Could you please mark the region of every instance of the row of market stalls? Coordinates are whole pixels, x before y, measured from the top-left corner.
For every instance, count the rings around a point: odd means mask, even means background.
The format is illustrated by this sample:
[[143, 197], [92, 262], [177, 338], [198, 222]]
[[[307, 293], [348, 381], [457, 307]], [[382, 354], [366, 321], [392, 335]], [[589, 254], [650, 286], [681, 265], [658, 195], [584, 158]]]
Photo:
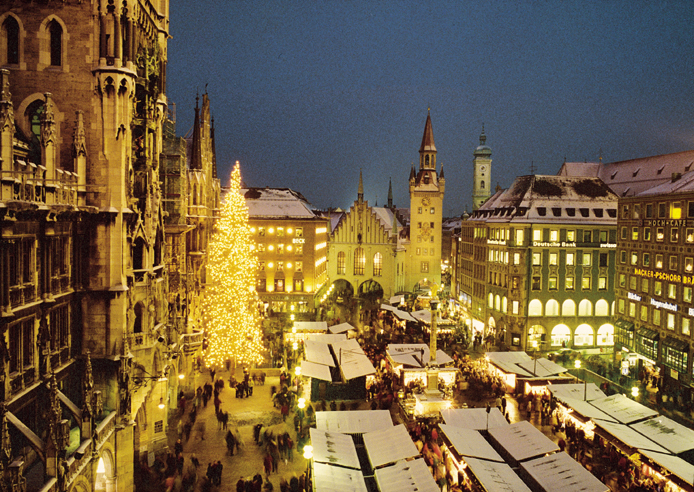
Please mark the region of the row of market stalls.
[[513, 394], [535, 394], [547, 392], [547, 384], [555, 384], [568, 383], [575, 380], [569, 375], [567, 369], [545, 358], [534, 358], [524, 352], [516, 351], [509, 352], [488, 352], [485, 356], [493, 373], [501, 377], [506, 385], [506, 391]]
[[450, 409], [440, 412], [445, 423], [439, 425], [443, 435], [447, 472], [458, 483], [463, 483], [469, 488], [476, 491], [491, 491], [542, 492], [548, 491], [579, 492], [606, 492], [610, 489], [567, 454], [560, 451], [557, 445], [529, 422], [525, 421], [509, 424], [497, 408], [477, 409]]
[[310, 431], [313, 450], [313, 482], [315, 492], [363, 492], [377, 490], [384, 492], [439, 492], [439, 488], [404, 425], [393, 425], [389, 410], [374, 411], [322, 412], [316, 413], [316, 428]]
[[620, 394], [605, 396], [594, 384], [571, 384], [573, 385], [548, 386], [552, 396], [557, 402], [557, 408], [561, 420], [583, 430], [587, 438], [592, 438], [595, 433], [613, 445], [639, 467], [641, 475], [650, 477], [669, 491], [694, 491], [694, 430], [682, 425], [650, 408]]

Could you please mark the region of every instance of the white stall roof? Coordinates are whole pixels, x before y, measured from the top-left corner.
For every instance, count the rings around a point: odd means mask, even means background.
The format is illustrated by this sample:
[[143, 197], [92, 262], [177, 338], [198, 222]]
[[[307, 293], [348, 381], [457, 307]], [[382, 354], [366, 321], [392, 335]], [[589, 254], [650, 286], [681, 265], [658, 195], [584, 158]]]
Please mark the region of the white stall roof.
[[524, 352], [515, 351], [517, 352], [488, 352], [486, 355], [490, 362], [506, 373], [511, 373], [528, 377], [532, 377], [531, 373], [521, 368], [518, 364], [533, 360], [530, 356]]
[[305, 340], [304, 344], [305, 360], [319, 364], [334, 367], [335, 365], [334, 361], [329, 348], [328, 344], [320, 341]]
[[392, 310], [392, 311], [394, 315], [395, 316], [402, 320], [416, 322], [417, 320], [408, 312], [397, 309]]
[[391, 305], [396, 304], [400, 304], [398, 303], [404, 302], [405, 296], [403, 295], [398, 295], [391, 297], [389, 301]]
[[330, 371], [329, 366], [308, 361], [305, 360], [301, 362], [301, 375], [304, 376], [331, 382], [332, 380]]
[[625, 424], [629, 424], [655, 416], [659, 413], [621, 394], [616, 394], [607, 397], [591, 401], [592, 404], [618, 421]]
[[347, 331], [356, 329], [350, 324], [345, 322], [340, 324], [331, 326], [328, 328], [331, 333], [336, 334], [347, 332]]
[[313, 474], [314, 487], [316, 492], [368, 492], [361, 470], [356, 470], [339, 467], [321, 463], [314, 463]]
[[418, 360], [417, 360], [413, 354], [389, 354], [391, 358], [395, 363], [409, 366], [419, 368], [423, 367]]
[[365, 433], [393, 426], [391, 415], [389, 410], [359, 410], [357, 411], [330, 411], [316, 412], [316, 428], [320, 430], [331, 432], [339, 432], [349, 434], [356, 434]]
[[485, 491], [492, 492], [530, 492], [529, 488], [519, 477], [508, 464], [488, 461], [467, 457], [464, 460]]
[[548, 390], [551, 392], [553, 396], [560, 400], [564, 398], [569, 398], [589, 401], [601, 398], [605, 398], [606, 396], [594, 383], [582, 384], [575, 384], [570, 383], [566, 384], [552, 384], [547, 386]]
[[[387, 353], [394, 360], [398, 357], [405, 355], [409, 355], [418, 359], [421, 357], [423, 365], [417, 365], [414, 367], [423, 367], [428, 364], [430, 355], [429, 346], [423, 343], [417, 344], [389, 344], [386, 348]], [[452, 358], [440, 349], [438, 349], [436, 353], [436, 365], [444, 365], [452, 362]], [[412, 365], [410, 358], [400, 359], [408, 364], [408, 365]]]
[[346, 334], [315, 333], [308, 333], [304, 335], [304, 339], [307, 340], [325, 343], [329, 344], [338, 342], [342, 340], [346, 339]]
[[678, 454], [689, 450], [694, 449], [694, 430], [684, 426], [664, 416], [660, 415], [659, 416], [648, 420], [631, 425], [631, 427], [674, 454]]
[[393, 312], [393, 311], [397, 310], [397, 308], [391, 305], [385, 304], [381, 304], [380, 309]]
[[572, 409], [577, 413], [586, 418], [591, 419], [599, 419], [615, 423], [617, 423], [617, 421], [588, 402], [581, 399], [576, 399], [567, 397], [557, 398], [557, 399], [566, 406]]
[[579, 492], [610, 492], [609, 488], [599, 480], [590, 472], [564, 452], [560, 452], [522, 463], [521, 468], [527, 472], [544, 491]]
[[638, 451], [642, 454], [669, 471], [690, 485], [694, 485], [694, 466], [683, 459], [673, 455], [646, 450], [639, 449]]
[[441, 492], [426, 464], [423, 459], [419, 458], [411, 461], [399, 461], [393, 465], [375, 470], [374, 476], [381, 492]]
[[565, 373], [569, 370], [545, 358], [537, 358], [539, 359], [517, 363], [521, 368], [535, 375], [535, 377], [550, 377]]
[[[431, 310], [423, 310], [413, 311], [411, 314], [412, 317], [419, 321], [428, 325], [431, 324]], [[444, 319], [437, 315], [437, 325], [448, 325], [453, 324], [453, 321], [449, 319]]]
[[456, 427], [477, 430], [483, 430], [498, 427], [506, 427], [510, 425], [503, 416], [498, 408], [492, 407], [488, 415], [485, 408], [473, 408], [465, 409], [453, 408], [441, 410], [442, 417], [446, 424]]
[[419, 451], [412, 440], [405, 426], [401, 424], [396, 426], [391, 426], [387, 428], [370, 432], [363, 435], [364, 444], [373, 469], [401, 460], [414, 457], [419, 455]]
[[359, 344], [356, 339], [347, 339], [340, 342], [331, 344], [344, 377], [348, 381], [355, 378], [377, 373], [375, 368]]
[[514, 460], [521, 461], [536, 457], [559, 450], [558, 446], [528, 421], [522, 421], [503, 427], [498, 427], [489, 429], [490, 436], [494, 440], [507, 451]]
[[304, 321], [295, 321], [293, 325], [297, 332], [300, 331], [318, 331], [327, 332], [327, 322], [323, 321], [314, 322]]
[[474, 457], [492, 461], [505, 462], [502, 458], [478, 431], [444, 424], [438, 424], [442, 431], [451, 443], [460, 456], [469, 457]]
[[633, 429], [629, 426], [623, 424], [607, 422], [597, 419], [593, 421], [597, 426], [603, 429], [631, 448], [641, 448], [664, 453], [667, 453], [668, 451], [642, 434]]
[[361, 467], [354, 442], [350, 435], [334, 432], [324, 432], [311, 427], [310, 431], [311, 443], [313, 450], [314, 462], [325, 463], [338, 465], [356, 469], [361, 469]]

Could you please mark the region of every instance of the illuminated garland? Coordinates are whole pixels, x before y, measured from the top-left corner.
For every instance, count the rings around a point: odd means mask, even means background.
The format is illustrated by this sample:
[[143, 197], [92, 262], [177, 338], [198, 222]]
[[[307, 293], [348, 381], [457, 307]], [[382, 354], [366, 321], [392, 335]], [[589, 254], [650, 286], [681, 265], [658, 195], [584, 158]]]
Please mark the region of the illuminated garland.
[[215, 225], [215, 229], [208, 248], [208, 264], [207, 271], [210, 277], [205, 302], [205, 317], [208, 345], [205, 354], [207, 366], [221, 365], [228, 359], [247, 364], [263, 362], [263, 350], [261, 320], [257, 307], [256, 276], [258, 265], [254, 244], [251, 238], [248, 209], [244, 199], [240, 192], [241, 184], [240, 168], [238, 160], [231, 174], [230, 188], [222, 204], [221, 214]]

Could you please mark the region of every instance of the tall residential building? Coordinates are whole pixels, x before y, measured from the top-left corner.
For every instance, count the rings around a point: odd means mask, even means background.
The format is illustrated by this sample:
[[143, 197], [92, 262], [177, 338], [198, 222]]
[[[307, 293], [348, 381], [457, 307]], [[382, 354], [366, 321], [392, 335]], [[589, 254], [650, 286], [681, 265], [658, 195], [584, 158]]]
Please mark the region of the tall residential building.
[[690, 385], [692, 381], [691, 347], [694, 312], [692, 292], [694, 288], [694, 171], [682, 175], [675, 173], [668, 181], [644, 190], [632, 196], [621, 198], [619, 204], [617, 251], [615, 361], [625, 371], [633, 368], [633, 376], [645, 371], [662, 380], [661, 391], [677, 400], [682, 407], [691, 404], [694, 396]]
[[252, 236], [256, 243], [259, 265], [258, 278], [256, 290], [267, 315], [278, 314], [295, 314], [299, 318], [310, 317], [314, 309], [314, 296], [327, 280], [327, 257], [329, 220], [314, 212], [309, 202], [298, 192], [285, 188], [250, 188], [242, 190], [249, 210], [249, 220]]
[[614, 328], [612, 322], [614, 298], [615, 246], [617, 197], [599, 179], [550, 176], [523, 176], [516, 179], [509, 189], [498, 192], [462, 223], [460, 285], [462, 305], [466, 307], [473, 334], [495, 339], [514, 350], [528, 350], [573, 347], [585, 348], [612, 345]]
[[[185, 256], [193, 269], [203, 264], [191, 258], [192, 253], [167, 248], [167, 229], [196, 230], [208, 228], [215, 195], [213, 169], [205, 163], [206, 176], [204, 218], [190, 218], [190, 210], [179, 210], [182, 216], [165, 218], [177, 189], [188, 195], [188, 184], [162, 193], [160, 179], [167, 181], [164, 151], [164, 124], [171, 132], [165, 88], [169, 29], [168, 0], [110, 0], [106, 2], [11, 3], [0, 13], [0, 158], [0, 376], [0, 428], [3, 451], [0, 466], [3, 481], [22, 491], [25, 476], [37, 477], [44, 490], [92, 490], [97, 480], [110, 490], [132, 490], [139, 464], [167, 445], [167, 412], [176, 408], [179, 374], [185, 374], [192, 326], [178, 319], [183, 307], [199, 294], [177, 290], [176, 297], [169, 296], [169, 281], [178, 260]], [[199, 288], [198, 271], [187, 270], [189, 288]], [[192, 180], [188, 171], [177, 171]]]

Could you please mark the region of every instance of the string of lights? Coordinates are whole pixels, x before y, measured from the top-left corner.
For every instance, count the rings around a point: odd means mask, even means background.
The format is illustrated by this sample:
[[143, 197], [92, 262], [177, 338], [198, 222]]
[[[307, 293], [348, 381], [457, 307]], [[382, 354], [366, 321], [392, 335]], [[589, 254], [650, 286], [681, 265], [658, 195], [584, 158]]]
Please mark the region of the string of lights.
[[240, 166], [238, 160], [231, 174], [230, 187], [221, 208], [221, 212], [209, 245], [208, 272], [211, 282], [205, 301], [205, 317], [208, 345], [205, 355], [208, 366], [221, 365], [228, 359], [243, 364], [260, 363], [263, 359], [263, 347], [260, 315], [257, 310], [256, 275], [258, 265], [255, 246], [251, 238], [248, 209], [241, 193], [241, 181]]

